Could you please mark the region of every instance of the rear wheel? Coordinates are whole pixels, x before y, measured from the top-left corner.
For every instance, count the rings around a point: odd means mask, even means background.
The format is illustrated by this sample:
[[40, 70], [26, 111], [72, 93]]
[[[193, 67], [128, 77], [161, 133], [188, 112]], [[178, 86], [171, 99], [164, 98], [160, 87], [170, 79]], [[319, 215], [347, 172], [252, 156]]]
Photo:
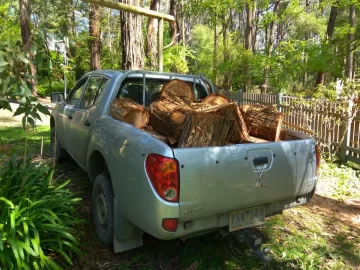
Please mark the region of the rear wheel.
[[102, 173], [96, 177], [93, 187], [92, 199], [92, 203], [93, 217], [96, 229], [96, 232], [99, 239], [105, 246], [110, 247], [113, 245], [114, 229], [114, 195], [110, 177], [106, 173]]
[[54, 159], [56, 164], [57, 163], [60, 163], [63, 158], [65, 155], [65, 149], [62, 148], [59, 142], [56, 137], [55, 127], [52, 127], [51, 130], [51, 155]]

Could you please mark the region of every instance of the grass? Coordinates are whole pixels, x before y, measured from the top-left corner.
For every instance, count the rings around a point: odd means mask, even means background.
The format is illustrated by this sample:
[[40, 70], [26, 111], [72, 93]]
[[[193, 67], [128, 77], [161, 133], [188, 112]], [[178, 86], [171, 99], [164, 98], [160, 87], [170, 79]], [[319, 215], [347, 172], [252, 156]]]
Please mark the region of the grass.
[[[346, 203], [348, 199], [360, 197], [359, 171], [337, 163], [322, 163], [321, 168], [317, 194], [308, 205], [287, 210], [283, 214], [267, 218], [265, 225], [257, 229], [264, 236], [265, 242], [264, 246], [271, 249], [273, 260], [271, 264], [265, 265], [254, 258], [249, 247], [240, 243], [231, 235], [223, 236], [219, 233], [212, 233], [182, 242], [181, 240], [163, 241], [158, 240], [148, 235], [144, 235], [144, 247], [118, 254], [114, 254], [111, 249], [104, 248], [96, 238], [95, 231], [91, 215], [91, 187], [86, 174], [71, 159], [56, 167], [56, 174], [64, 179], [71, 179], [71, 188], [76, 192], [81, 192], [83, 199], [82, 205], [78, 209], [81, 217], [88, 221], [80, 229], [81, 247], [82, 255], [76, 259], [74, 269], [186, 269], [191, 265], [196, 269], [357, 269], [360, 265], [360, 225], [352, 220], [356, 216], [355, 209]], [[12, 128], [0, 127], [0, 134], [4, 145], [10, 145], [11, 149], [5, 153], [0, 154], [4, 160], [11, 154], [23, 155], [24, 151], [25, 133], [21, 128]], [[27, 134], [28, 142], [28, 153], [35, 155], [40, 154], [41, 140], [44, 135], [45, 147], [44, 157], [48, 156], [49, 142], [49, 127], [40, 127], [35, 131], [31, 131]]]

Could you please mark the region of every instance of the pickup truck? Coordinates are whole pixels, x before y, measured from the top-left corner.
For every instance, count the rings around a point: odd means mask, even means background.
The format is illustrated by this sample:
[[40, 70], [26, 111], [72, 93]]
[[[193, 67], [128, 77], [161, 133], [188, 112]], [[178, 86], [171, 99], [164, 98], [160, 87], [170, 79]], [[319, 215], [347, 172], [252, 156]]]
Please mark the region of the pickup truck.
[[197, 103], [217, 89], [204, 77], [198, 76], [140, 71], [103, 71], [97, 70], [83, 76], [65, 99], [63, 93], [53, 93], [52, 101], [57, 104], [51, 115], [51, 142], [54, 159], [57, 163], [68, 153], [88, 175], [93, 185], [92, 201], [93, 217], [98, 238], [106, 246], [113, 247], [115, 252], [120, 252], [138, 247], [143, 244], [142, 237], [145, 232], [159, 239], [168, 240], [178, 238], [185, 239], [213, 231], [225, 229], [232, 232], [264, 223], [265, 217], [280, 213], [286, 209], [307, 203], [313, 195], [316, 187], [319, 159], [315, 139], [287, 129], [287, 138], [280, 142], [237, 144], [218, 147], [182, 148], [173, 148], [146, 132], [126, 123], [113, 119], [109, 112], [110, 103], [118, 98], [129, 98], [147, 107], [158, 98], [162, 85], [174, 77], [192, 84]]

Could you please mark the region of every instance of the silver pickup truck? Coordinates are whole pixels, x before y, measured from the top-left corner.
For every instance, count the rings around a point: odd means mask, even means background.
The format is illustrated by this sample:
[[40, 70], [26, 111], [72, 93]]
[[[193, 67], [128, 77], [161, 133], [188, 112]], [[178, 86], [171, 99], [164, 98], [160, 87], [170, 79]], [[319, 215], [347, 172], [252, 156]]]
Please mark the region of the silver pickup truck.
[[262, 224], [267, 216], [279, 213], [286, 209], [304, 204], [310, 200], [315, 190], [319, 160], [316, 143], [312, 138], [290, 131], [284, 141], [278, 142], [239, 144], [217, 147], [187, 148], [173, 148], [149, 134], [126, 123], [113, 119], [109, 113], [109, 106], [115, 98], [129, 98], [147, 107], [158, 98], [162, 85], [169, 80], [176, 78], [192, 83], [197, 102], [216, 90], [211, 83], [201, 76], [197, 76], [139, 71], [94, 71], [83, 76], [65, 100], [62, 93], [54, 93], [51, 100], [57, 104], [51, 115], [51, 146], [56, 163], [67, 153], [87, 172], [93, 185], [92, 203], [94, 220], [98, 237], [105, 246], [113, 246], [116, 253], [141, 246], [144, 232], [163, 240], [192, 237], [216, 230], [224, 229], [234, 231]]

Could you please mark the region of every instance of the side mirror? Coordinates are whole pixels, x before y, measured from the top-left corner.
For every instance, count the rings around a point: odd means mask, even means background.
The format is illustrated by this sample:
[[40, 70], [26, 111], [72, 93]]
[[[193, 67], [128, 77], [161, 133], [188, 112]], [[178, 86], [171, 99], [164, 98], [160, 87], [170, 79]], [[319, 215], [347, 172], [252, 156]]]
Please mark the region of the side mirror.
[[65, 98], [63, 93], [61, 92], [55, 92], [51, 94], [51, 101], [52, 103], [56, 103], [56, 104], [64, 102]]

